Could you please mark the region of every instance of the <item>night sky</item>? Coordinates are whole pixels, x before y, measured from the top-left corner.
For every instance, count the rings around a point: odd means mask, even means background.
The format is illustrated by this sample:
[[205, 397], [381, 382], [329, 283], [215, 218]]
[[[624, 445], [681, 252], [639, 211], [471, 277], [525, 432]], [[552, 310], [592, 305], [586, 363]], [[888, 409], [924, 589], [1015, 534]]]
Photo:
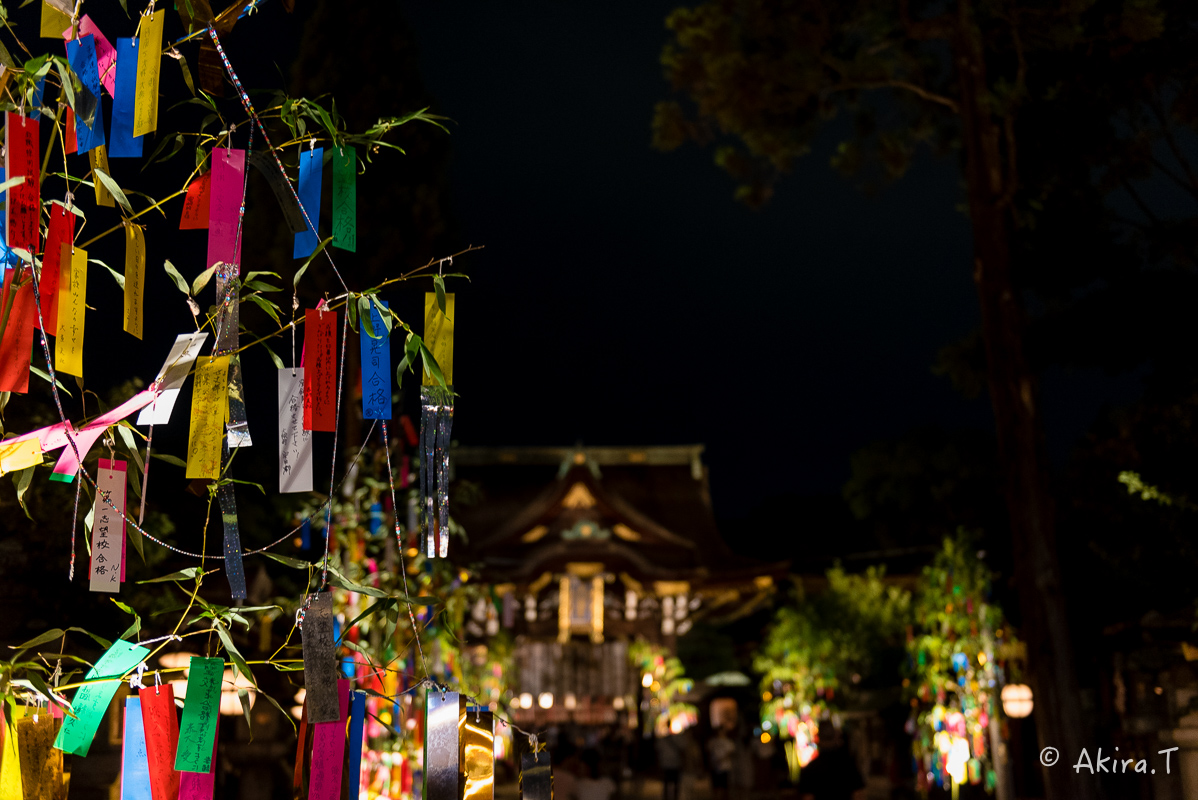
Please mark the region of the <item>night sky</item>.
[[[467, 444], [651, 444], [705, 442], [717, 516], [728, 521], [745, 516], [770, 496], [836, 493], [849, 474], [849, 457], [858, 447], [923, 426], [990, 427], [988, 400], [965, 400], [930, 370], [939, 348], [964, 336], [979, 323], [972, 279], [968, 220], [956, 208], [963, 198], [955, 160], [923, 154], [905, 179], [869, 198], [827, 165], [837, 133], [832, 129], [762, 211], [750, 211], [732, 200], [733, 182], [712, 164], [712, 152], [691, 146], [667, 155], [649, 148], [653, 103], [670, 95], [659, 64], [667, 14], [676, 1], [611, 5], [603, 3], [404, 2], [426, 87], [436, 100], [435, 111], [452, 117], [451, 205], [463, 243], [485, 244], [487, 249], [456, 264], [473, 278], [458, 298], [456, 377], [461, 398], [454, 430]], [[1123, 393], [1095, 374], [1051, 375], [1045, 379], [1045, 411], [1053, 453], [1059, 462], [1105, 400]]]

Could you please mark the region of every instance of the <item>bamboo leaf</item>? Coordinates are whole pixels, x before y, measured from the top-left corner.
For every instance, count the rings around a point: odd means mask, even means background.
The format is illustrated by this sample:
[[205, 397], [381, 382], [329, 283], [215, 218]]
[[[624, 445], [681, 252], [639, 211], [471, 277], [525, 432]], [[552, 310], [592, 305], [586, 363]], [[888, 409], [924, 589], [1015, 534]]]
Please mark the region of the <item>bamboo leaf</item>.
[[199, 292], [203, 290], [210, 281], [213, 276], [220, 265], [220, 261], [200, 273], [195, 279], [192, 284], [190, 293], [193, 297], [198, 296]]
[[172, 279], [179, 290], [186, 295], [190, 296], [189, 288], [187, 282], [174, 266], [169, 259], [164, 262], [164, 268], [167, 273]]
[[97, 168], [93, 170], [95, 178], [96, 176], [104, 186], [124, 209], [131, 214], [134, 212], [128, 199], [123, 191], [115, 181], [102, 169]]
[[437, 275], [433, 277], [437, 304], [442, 315], [447, 317], [446, 293], [443, 276]]

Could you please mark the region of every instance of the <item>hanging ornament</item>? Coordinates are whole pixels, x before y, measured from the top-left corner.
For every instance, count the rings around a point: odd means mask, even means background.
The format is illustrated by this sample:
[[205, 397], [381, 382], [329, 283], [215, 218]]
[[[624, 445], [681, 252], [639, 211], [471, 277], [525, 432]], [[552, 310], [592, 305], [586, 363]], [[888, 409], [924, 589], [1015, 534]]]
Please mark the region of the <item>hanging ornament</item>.
[[449, 528], [448, 495], [449, 471], [449, 450], [453, 420], [453, 353], [454, 295], [438, 292], [425, 295], [425, 343], [439, 367], [440, 374], [436, 375], [425, 365], [421, 395], [422, 406], [420, 440], [421, 470], [420, 485], [424, 519], [422, 527], [426, 538], [425, 552], [428, 557], [447, 557]]

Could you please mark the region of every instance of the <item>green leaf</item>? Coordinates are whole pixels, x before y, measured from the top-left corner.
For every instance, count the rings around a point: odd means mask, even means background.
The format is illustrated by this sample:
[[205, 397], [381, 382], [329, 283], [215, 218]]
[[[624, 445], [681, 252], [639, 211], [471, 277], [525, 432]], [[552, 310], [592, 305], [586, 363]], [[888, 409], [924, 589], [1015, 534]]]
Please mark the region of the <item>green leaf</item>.
[[351, 297], [348, 301], [346, 307], [348, 322], [351, 329], [356, 333], [358, 332], [357, 317], [358, 303]]
[[254, 280], [257, 276], [270, 276], [280, 280], [282, 280], [281, 276], [278, 273], [270, 271], [250, 271], [244, 277], [244, 282], [248, 284], [249, 282]]
[[[295, 721], [292, 718], [272, 696], [271, 698], [270, 693], [260, 692], [258, 696], [269, 701], [292, 726], [295, 733], [296, 729]], [[302, 664], [297, 666], [302, 670]], [[288, 665], [286, 666], [290, 667], [293, 665]]]
[[331, 236], [319, 243], [316, 249], [304, 262], [294, 275], [293, 280], [293, 287], [297, 287], [301, 278], [310, 264], [332, 241]]
[[173, 581], [180, 581], [186, 579], [195, 579], [199, 573], [199, 567], [190, 567], [161, 577], [140, 581], [139, 584], [158, 583]]
[[393, 597], [379, 600], [371, 605], [345, 626], [344, 630], [348, 631], [356, 626], [361, 620], [370, 616], [379, 611], [384, 611], [396, 605], [396, 601]]
[[313, 564], [301, 560], [276, 554], [268, 551], [265, 551], [260, 554], [287, 566], [295, 569], [308, 570]]
[[253, 280], [248, 280], [242, 283], [244, 287], [252, 291], [267, 292], [281, 291], [281, 288], [261, 281]]
[[104, 262], [97, 259], [89, 258], [87, 262], [97, 264], [105, 268], [112, 276], [122, 291], [124, 291], [125, 285], [125, 278], [123, 274], [118, 272]]
[[281, 358], [264, 342], [261, 344], [271, 359], [277, 369], [284, 369], [284, 364]]
[[59, 75], [62, 92], [65, 97], [65, 101], [73, 113], [75, 109], [75, 97], [71, 77], [71, 72], [68, 65], [62, 61], [57, 61], [56, 65]]
[[144, 463], [135, 441], [131, 427], [127, 421], [122, 421], [117, 426], [118, 433], [121, 437], [123, 442], [130, 453], [139, 471], [144, 471]]
[[260, 308], [272, 318], [276, 324], [281, 324], [278, 312], [279, 306], [255, 293], [242, 298], [246, 301], [252, 302]]
[[186, 295], [190, 296], [189, 288], [187, 282], [171, 262], [169, 259], [164, 262], [164, 268], [167, 273], [172, 279], [179, 290]]
[[391, 596], [387, 593], [377, 588], [365, 586], [355, 582], [336, 572], [330, 566], [329, 573], [329, 583], [340, 588], [374, 597], [383, 598], [387, 598]]
[[106, 650], [112, 646], [112, 643], [108, 640], [79, 627], [70, 627], [65, 630], [82, 633], [88, 636], [102, 646]]
[[360, 296], [357, 301], [358, 309], [358, 313], [361, 319], [362, 327], [363, 332], [371, 338], [376, 339], [384, 338], [383, 333], [375, 331], [371, 311], [371, 300], [366, 296]]
[[254, 677], [244, 659], [233, 643], [231, 637], [223, 624], [218, 620], [213, 620], [213, 626], [217, 634], [237, 669], [252, 683], [256, 684]]
[[186, 464], [182, 459], [168, 454], [152, 453], [150, 457], [158, 459], [175, 466], [186, 468]]
[[192, 284], [190, 293], [193, 297], [198, 295], [204, 288], [211, 279], [220, 265], [220, 261], [200, 273], [195, 279]]
[[[49, 374], [37, 366], [31, 365], [30, 370], [32, 373], [50, 384], [51, 380]], [[57, 386], [58, 389], [69, 397], [73, 396], [59, 380], [55, 379], [53, 383]]]
[[97, 168], [93, 170], [94, 175], [112, 195], [123, 208], [131, 214], [133, 213], [132, 207], [124, 192], [114, 180], [102, 169]]
[[65, 630], [56, 628], [51, 629], [28, 641], [16, 646], [10, 646], [11, 650], [23, 651], [60, 638], [65, 635]]
[[436, 301], [440, 311], [443, 316], [447, 316], [446, 294], [444, 281], [441, 275], [435, 275], [433, 278], [436, 296]]
[[250, 732], [250, 737], [249, 742], [253, 741], [251, 717], [251, 708], [248, 696], [248, 689], [244, 688], [238, 688], [237, 692], [242, 708], [244, 717], [247, 724], [247, 728]]
[[423, 362], [425, 373], [429, 375], [441, 386], [447, 385], [443, 374], [435, 358], [422, 341], [420, 344], [420, 351]]
[[[377, 295], [370, 294], [370, 300], [376, 310], [386, 329], [386, 336], [390, 336], [394, 326], [393, 316], [390, 310], [387, 306], [383, 305], [382, 301], [378, 299]], [[382, 336], [377, 338], [383, 338]]]
[[0, 192], [4, 192], [16, 186], [21, 185], [25, 182], [25, 176], [19, 176], [7, 180], [0, 184]]
[[18, 502], [25, 514], [27, 518], [34, 521], [23, 499], [30, 486], [34, 471], [36, 467], [31, 466], [13, 473], [12, 477]]
[[[180, 66], [185, 84], [194, 98], [196, 95], [196, 90], [190, 70], [185, 57], [176, 58]], [[123, 5], [125, 0], [121, 0]]]

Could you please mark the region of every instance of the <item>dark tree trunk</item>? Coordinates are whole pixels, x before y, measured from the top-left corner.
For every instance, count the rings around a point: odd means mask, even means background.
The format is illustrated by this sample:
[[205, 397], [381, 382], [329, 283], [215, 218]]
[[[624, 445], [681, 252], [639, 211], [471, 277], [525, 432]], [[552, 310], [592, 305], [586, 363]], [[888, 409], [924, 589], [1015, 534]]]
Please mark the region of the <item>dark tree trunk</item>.
[[1022, 302], [1011, 273], [1009, 204], [1003, 200], [1013, 176], [1003, 167], [1000, 126], [985, 104], [987, 86], [981, 37], [972, 20], [969, 0], [959, 0], [960, 22], [954, 53], [959, 80], [965, 156], [965, 171], [974, 245], [974, 276], [980, 299], [983, 338], [987, 349], [988, 373], [1006, 499], [1013, 538], [1017, 585], [1023, 618], [1022, 634], [1027, 644], [1029, 665], [1034, 676], [1035, 711], [1040, 748], [1056, 747], [1061, 759], [1053, 768], [1044, 768], [1044, 781], [1049, 800], [1090, 800], [1096, 796], [1092, 783], [1069, 768], [1086, 743], [1079, 692], [1056, 551], [1053, 504], [1049, 486], [1035, 376], [1028, 363], [1023, 342], [1025, 319]]

